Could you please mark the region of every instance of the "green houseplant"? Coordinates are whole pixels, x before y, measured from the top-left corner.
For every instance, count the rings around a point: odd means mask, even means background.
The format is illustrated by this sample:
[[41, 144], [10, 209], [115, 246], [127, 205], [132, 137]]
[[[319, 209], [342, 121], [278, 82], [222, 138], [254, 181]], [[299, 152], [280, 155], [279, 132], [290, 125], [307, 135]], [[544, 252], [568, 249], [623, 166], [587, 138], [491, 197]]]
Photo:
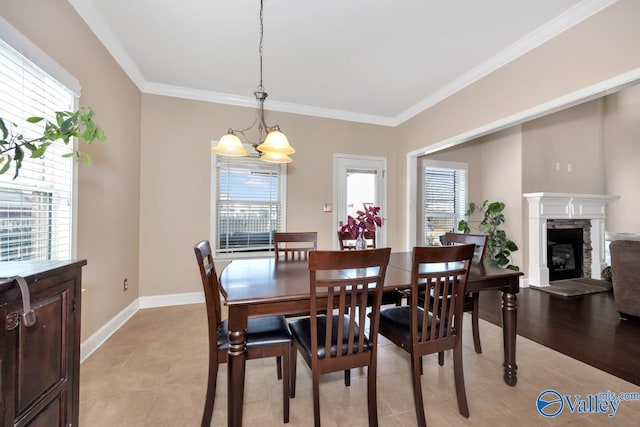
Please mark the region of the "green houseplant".
[[[518, 249], [517, 245], [507, 237], [506, 232], [501, 227], [505, 220], [503, 211], [506, 205], [502, 202], [496, 201], [491, 203], [486, 200], [480, 205], [470, 203], [465, 215], [469, 217], [477, 211], [483, 216], [478, 226], [480, 232], [488, 235], [484, 262], [492, 264], [515, 271], [519, 271], [519, 267], [511, 263], [511, 254]], [[471, 232], [468, 220], [460, 220], [458, 224], [458, 230], [467, 233]]]
[[[63, 111], [55, 113], [55, 123], [40, 117], [29, 117], [26, 121], [33, 124], [45, 121], [41, 135], [31, 138], [18, 131], [18, 125], [0, 117], [0, 174], [7, 173], [12, 163], [16, 166], [13, 179], [17, 178], [25, 158], [42, 158], [50, 145], [59, 140], [68, 145], [72, 138], [78, 138], [89, 144], [95, 140], [106, 142], [106, 135], [97, 123], [93, 121], [94, 111], [89, 107], [82, 107], [75, 112]], [[72, 157], [78, 160], [82, 158], [85, 162], [90, 163], [91, 159], [89, 155], [78, 150], [73, 150], [72, 152], [64, 155], [64, 157]]]

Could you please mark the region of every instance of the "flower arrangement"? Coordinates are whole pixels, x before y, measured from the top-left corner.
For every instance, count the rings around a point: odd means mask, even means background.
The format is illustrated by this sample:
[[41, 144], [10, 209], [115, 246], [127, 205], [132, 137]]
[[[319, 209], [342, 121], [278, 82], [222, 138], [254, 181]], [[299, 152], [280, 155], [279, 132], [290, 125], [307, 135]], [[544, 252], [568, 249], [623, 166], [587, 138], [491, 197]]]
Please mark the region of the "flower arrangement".
[[382, 219], [379, 215], [380, 207], [369, 205], [370, 206], [364, 205], [364, 211], [357, 211], [356, 214], [357, 214], [356, 218], [349, 215], [347, 219], [347, 223], [340, 228], [340, 232], [348, 232], [352, 238], [356, 238], [361, 234], [367, 231], [375, 231], [377, 227], [382, 227]]

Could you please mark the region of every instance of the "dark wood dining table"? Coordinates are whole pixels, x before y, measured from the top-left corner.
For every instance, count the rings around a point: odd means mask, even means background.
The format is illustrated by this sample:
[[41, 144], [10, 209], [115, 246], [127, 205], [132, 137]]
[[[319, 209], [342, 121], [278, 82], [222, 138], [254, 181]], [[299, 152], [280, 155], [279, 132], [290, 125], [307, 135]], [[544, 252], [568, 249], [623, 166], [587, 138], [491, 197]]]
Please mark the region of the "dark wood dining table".
[[[223, 298], [228, 309], [229, 348], [228, 357], [228, 426], [241, 426], [244, 393], [246, 328], [249, 317], [279, 314], [292, 314], [308, 312], [310, 305], [309, 272], [307, 261], [291, 262], [278, 262], [273, 257], [233, 260], [220, 274]], [[513, 387], [517, 381], [516, 346], [517, 293], [519, 292], [519, 277], [523, 273], [477, 264], [470, 269], [467, 291], [481, 291], [489, 289], [498, 289], [502, 291], [502, 318], [504, 353], [504, 382]], [[391, 253], [385, 280], [385, 289], [391, 292], [408, 288], [411, 277], [411, 252]], [[354, 273], [344, 272], [349, 275]]]

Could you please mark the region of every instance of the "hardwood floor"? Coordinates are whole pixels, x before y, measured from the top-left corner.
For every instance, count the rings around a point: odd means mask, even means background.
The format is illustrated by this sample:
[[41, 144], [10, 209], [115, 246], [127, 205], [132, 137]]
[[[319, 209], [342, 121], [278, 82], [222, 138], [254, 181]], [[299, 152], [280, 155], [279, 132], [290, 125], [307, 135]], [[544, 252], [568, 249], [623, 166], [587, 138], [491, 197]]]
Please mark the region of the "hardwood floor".
[[[640, 321], [621, 320], [614, 306], [613, 294], [609, 292], [570, 297], [558, 296], [528, 288], [523, 288], [518, 295], [518, 307], [517, 330], [519, 335], [637, 385], [640, 385], [640, 371], [637, 364], [640, 359]], [[480, 292], [480, 318], [500, 326], [500, 292]]]

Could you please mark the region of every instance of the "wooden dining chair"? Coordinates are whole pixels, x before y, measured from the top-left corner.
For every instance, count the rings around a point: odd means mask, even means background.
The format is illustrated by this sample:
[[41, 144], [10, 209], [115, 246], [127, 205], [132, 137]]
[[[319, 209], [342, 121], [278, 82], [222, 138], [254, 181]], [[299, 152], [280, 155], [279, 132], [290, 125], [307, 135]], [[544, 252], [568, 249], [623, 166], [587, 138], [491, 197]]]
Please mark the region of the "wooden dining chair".
[[[312, 372], [315, 426], [320, 427], [319, 380], [321, 374], [367, 366], [369, 426], [377, 426], [376, 370], [378, 325], [383, 286], [390, 254], [390, 248], [355, 251], [313, 251], [309, 255], [310, 293], [310, 317], [292, 321], [290, 325], [295, 344]], [[365, 326], [368, 295], [372, 292], [374, 296], [374, 303], [370, 308], [368, 333]], [[329, 316], [319, 313], [334, 313]]]
[[[473, 262], [481, 263], [483, 262], [488, 236], [484, 234], [467, 234], [447, 232], [444, 238], [445, 245], [464, 244], [475, 244]], [[479, 292], [466, 293], [464, 307], [464, 312], [471, 312], [472, 318], [472, 329], [475, 353], [482, 353], [479, 331]]]
[[317, 248], [317, 232], [273, 232], [274, 242], [274, 249], [276, 261], [282, 260], [286, 261], [307, 260], [309, 251], [316, 250]]
[[[473, 257], [475, 245], [469, 245], [414, 247], [413, 252], [409, 305], [381, 310], [379, 333], [411, 354], [412, 381], [417, 420], [420, 427], [426, 425], [421, 385], [421, 357], [428, 354], [439, 353], [452, 348], [454, 356], [454, 371], [456, 394], [460, 414], [468, 418], [469, 414], [464, 383], [462, 355], [462, 341], [463, 307], [470, 264]], [[433, 305], [428, 298], [419, 303], [419, 292], [436, 296]], [[445, 269], [444, 263], [459, 263], [459, 265]]]
[[[213, 260], [210, 244], [206, 239], [194, 245], [194, 249], [200, 272], [204, 290], [208, 321], [209, 343], [209, 360], [207, 389], [204, 409], [201, 423], [201, 427], [210, 427], [214, 404], [218, 369], [219, 364], [226, 363], [229, 346], [227, 320], [221, 320], [221, 308], [220, 287]], [[275, 356], [277, 360], [277, 371], [278, 379], [283, 379], [283, 416], [285, 424], [289, 422], [289, 401], [291, 394], [291, 373], [295, 371], [297, 351], [292, 342], [292, 337], [284, 316], [249, 318], [246, 336], [247, 359], [255, 359]]]
[[[350, 233], [338, 231], [337, 234], [340, 247], [340, 250], [355, 250], [355, 243], [356, 239], [352, 237]], [[403, 292], [391, 290], [383, 293], [382, 301], [382, 305], [394, 304], [395, 305], [400, 305], [404, 296]], [[376, 235], [375, 231], [366, 231], [363, 235], [367, 243], [367, 249], [371, 249], [376, 248]], [[372, 297], [370, 296], [370, 302]]]
[[[337, 231], [340, 250], [354, 250], [356, 247], [355, 243], [357, 238], [352, 237], [349, 232], [345, 232]], [[376, 248], [376, 235], [375, 231], [370, 231], [366, 230], [363, 235], [367, 243], [366, 249]]]

